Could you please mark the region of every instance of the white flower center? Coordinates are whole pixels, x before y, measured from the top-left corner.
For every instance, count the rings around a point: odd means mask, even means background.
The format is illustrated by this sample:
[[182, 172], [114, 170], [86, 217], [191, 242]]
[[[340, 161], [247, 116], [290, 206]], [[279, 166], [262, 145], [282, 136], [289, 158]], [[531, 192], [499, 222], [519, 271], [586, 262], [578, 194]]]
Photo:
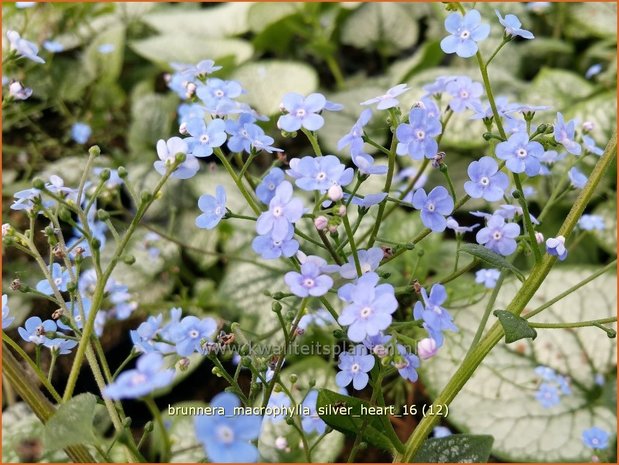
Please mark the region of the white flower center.
[[244, 137], [248, 137], [248, 133], [247, 130], [243, 129], [242, 131], [241, 129], [241, 135]]
[[275, 187], [274, 183], [270, 183], [269, 185], [268, 183], [268, 189], [272, 191], [273, 190], [274, 190], [276, 186]]
[[225, 425], [219, 425], [217, 428], [216, 433], [217, 437], [221, 442], [225, 444], [229, 444], [233, 442], [234, 440], [234, 432], [229, 426]]
[[527, 156], [527, 152], [526, 149], [522, 148], [521, 148], [517, 150], [516, 154], [518, 158], [524, 158]]
[[283, 211], [281, 207], [280, 206], [276, 206], [273, 210], [272, 214], [276, 217], [280, 217], [283, 213]]
[[135, 373], [131, 378], [131, 384], [134, 385], [139, 385], [144, 383], [147, 379], [145, 375], [141, 373]]
[[488, 186], [490, 182], [489, 178], [485, 176], [483, 176], [480, 180], [480, 184], [482, 184], [484, 186]]
[[204, 134], [200, 136], [200, 142], [204, 144], [209, 142], [209, 136], [206, 134]]
[[54, 279], [54, 283], [58, 286], [62, 283], [62, 278], [60, 277]]
[[422, 130], [417, 130], [416, 135], [417, 139], [419, 140], [423, 140], [425, 137], [425, 132]]
[[189, 337], [192, 339], [194, 339], [198, 337], [199, 336], [199, 332], [198, 331], [194, 329], [189, 331]]
[[307, 288], [311, 288], [314, 287], [315, 283], [313, 279], [309, 278], [305, 278], [303, 282], [303, 286]]
[[466, 30], [463, 30], [460, 34], [460, 38], [465, 40], [469, 38], [471, 34], [470, 35], [470, 31]]
[[316, 177], [316, 178], [318, 181], [322, 181], [322, 180], [326, 179], [326, 173], [324, 172], [319, 172]]
[[498, 241], [499, 240], [502, 238], [502, 232], [498, 231], [495, 231], [493, 234], [493, 239]]
[[362, 273], [366, 273], [371, 271], [371, 265], [368, 263], [364, 263], [361, 265], [361, 269]]
[[351, 367], [351, 371], [352, 373], [356, 373], [360, 371], [360, 365], [358, 363], [354, 363]]
[[219, 89], [214, 92], [214, 93], [216, 97], [220, 98], [224, 96], [225, 94], [223, 90]]
[[219, 216], [222, 214], [222, 208], [221, 206], [217, 206], [215, 209], [215, 213], [218, 217]]
[[306, 110], [302, 108], [296, 110], [296, 116], [300, 118], [303, 118], [306, 114]]
[[429, 202], [426, 207], [429, 212], [434, 212], [436, 207], [435, 206], [432, 202]]
[[366, 319], [372, 314], [372, 308], [368, 306], [363, 308], [362, 309], [360, 313], [361, 317], [361, 318]]
[[463, 89], [463, 90], [460, 91], [460, 97], [463, 99], [468, 99], [469, 95], [468, 91], [467, 91]]

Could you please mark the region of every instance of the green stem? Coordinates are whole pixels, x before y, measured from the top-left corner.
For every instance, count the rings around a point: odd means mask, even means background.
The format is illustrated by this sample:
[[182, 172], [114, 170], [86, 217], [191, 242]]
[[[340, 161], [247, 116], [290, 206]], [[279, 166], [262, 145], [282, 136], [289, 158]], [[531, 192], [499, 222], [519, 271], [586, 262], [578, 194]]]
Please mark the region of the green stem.
[[318, 142], [318, 140], [316, 136], [313, 132], [301, 127], [301, 131], [305, 134], [309, 141], [316, 156], [322, 156], [322, 152]]
[[323, 231], [317, 230], [318, 234], [327, 250], [331, 255], [335, 262], [339, 265], [343, 264], [342, 260], [336, 252], [331, 243], [326, 235]]
[[617, 321], [617, 317], [603, 318], [605, 319], [591, 320], [578, 322], [564, 323], [539, 323], [529, 322], [529, 326], [535, 328], [554, 329], [577, 328], [593, 326], [597, 326], [599, 325], [613, 323]]
[[329, 53], [325, 55], [325, 60], [329, 69], [335, 80], [337, 88], [340, 89], [344, 88], [345, 84], [345, 80], [343, 74], [339, 65], [332, 55]]
[[542, 258], [539, 246], [535, 235], [535, 231], [533, 227], [527, 201], [525, 200], [524, 192], [520, 178], [517, 173], [513, 173], [513, 177], [517, 190], [519, 194], [518, 199], [523, 209], [523, 222], [527, 231], [531, 248], [533, 251], [536, 263], [540, 262]]
[[261, 210], [254, 199], [251, 195], [247, 190], [241, 179], [237, 176], [232, 166], [220, 148], [215, 148], [214, 151], [215, 154], [229, 174], [237, 186], [239, 190], [247, 202], [247, 203], [258, 216], [261, 212]]
[[448, 171], [447, 165], [443, 165], [440, 170], [443, 174], [446, 179], [450, 193], [454, 202], [454, 205], [457, 200], [454, 186]]
[[350, 245], [357, 274], [360, 278], [362, 276], [362, 272], [355, 242], [354, 237], [349, 220], [347, 215], [344, 214], [343, 221]]
[[149, 396], [142, 399], [145, 403], [152, 415], [160, 431], [161, 437], [163, 441], [163, 451], [161, 457], [161, 463], [165, 463], [169, 461], [171, 454], [171, 442], [163, 421], [161, 413], [153, 398]]

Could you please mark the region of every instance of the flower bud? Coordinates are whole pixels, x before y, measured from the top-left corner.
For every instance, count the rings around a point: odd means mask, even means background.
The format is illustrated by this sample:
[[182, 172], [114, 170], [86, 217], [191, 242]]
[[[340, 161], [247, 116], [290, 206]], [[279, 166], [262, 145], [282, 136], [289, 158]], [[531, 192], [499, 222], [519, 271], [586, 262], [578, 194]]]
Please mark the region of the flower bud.
[[22, 288], [22, 284], [20, 279], [19, 278], [15, 278], [11, 283], [10, 285], [10, 289], [14, 291], [18, 291]]
[[436, 342], [433, 338], [424, 338], [419, 341], [417, 347], [418, 354], [420, 358], [424, 360], [428, 359], [432, 357], [437, 353], [438, 349]]
[[272, 307], [272, 311], [278, 313], [282, 310], [282, 304], [279, 302], [273, 302]]
[[63, 309], [61, 308], [57, 308], [52, 314], [52, 318], [53, 320], [57, 320], [61, 318], [63, 315]]
[[101, 221], [105, 221], [109, 219], [110, 217], [109, 213], [106, 211], [102, 209], [99, 209], [97, 212], [97, 219]]
[[586, 121], [582, 124], [582, 128], [584, 132], [588, 132], [592, 131], [595, 127], [595, 124], [591, 121]]
[[340, 205], [340, 206], [338, 209], [338, 216], [343, 217], [347, 214], [347, 209], [345, 205]]
[[179, 164], [184, 162], [185, 161], [187, 157], [185, 153], [180, 152], [175, 155], [175, 162], [179, 163]]
[[177, 364], [179, 370], [182, 372], [186, 371], [189, 368], [190, 364], [190, 359], [186, 357], [184, 357], [180, 359]]
[[536, 241], [538, 244], [542, 244], [544, 241], [544, 234], [538, 231], [536, 232], [535, 233], [535, 237]]
[[282, 436], [280, 436], [275, 439], [275, 448], [279, 450], [286, 450], [288, 447], [288, 443], [286, 438]]
[[337, 184], [335, 184], [330, 187], [328, 191], [328, 198], [334, 202], [341, 200], [343, 196], [343, 191], [341, 186]]
[[297, 382], [298, 378], [296, 374], [291, 374], [289, 378], [291, 384], [295, 384]]
[[89, 148], [89, 154], [95, 157], [99, 156], [101, 152], [100, 147], [96, 145], [93, 146]]
[[53, 247], [52, 252], [55, 258], [61, 259], [65, 257], [65, 252], [63, 248], [60, 244], [57, 244]]
[[187, 135], [188, 133], [187, 124], [188, 123], [184, 122], [179, 126], [179, 133], [182, 135]]
[[314, 224], [317, 230], [322, 231], [327, 228], [328, 224], [328, 219], [324, 216], [319, 216], [314, 219]]
[[117, 170], [117, 172], [120, 178], [126, 178], [128, 174], [127, 170], [124, 166], [120, 166]]
[[330, 224], [328, 228], [329, 232], [332, 234], [338, 233], [337, 232], [337, 228], [339, 227], [335, 224]]
[[377, 344], [373, 349], [373, 353], [379, 357], [379, 358], [383, 358], [384, 357], [388, 354], [388, 350], [384, 345], [380, 344]]
[[43, 180], [39, 177], [35, 177], [32, 182], [32, 186], [36, 189], [42, 190], [45, 188], [45, 184]]
[[124, 255], [122, 258], [123, 262], [128, 265], [133, 265], [135, 262], [136, 261], [135, 256], [128, 254], [129, 255]]
[[12, 226], [8, 223], [4, 223], [2, 226], [2, 237], [11, 236], [14, 232], [14, 230]]

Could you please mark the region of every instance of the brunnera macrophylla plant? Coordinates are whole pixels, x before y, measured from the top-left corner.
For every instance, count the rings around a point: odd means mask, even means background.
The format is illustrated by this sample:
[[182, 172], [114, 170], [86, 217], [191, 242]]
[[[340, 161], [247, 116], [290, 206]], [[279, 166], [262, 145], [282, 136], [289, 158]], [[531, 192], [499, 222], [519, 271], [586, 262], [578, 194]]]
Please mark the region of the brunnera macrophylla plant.
[[[494, 95], [491, 76], [493, 58], [516, 40], [535, 40], [513, 14], [483, 19], [478, 11], [451, 4], [440, 49], [478, 63], [479, 82], [466, 76], [444, 75], [424, 86], [425, 95], [409, 109], [402, 106], [399, 97], [412, 89], [401, 83], [360, 103], [358, 121], [339, 140], [337, 153], [323, 153], [320, 138], [325, 112], [343, 111], [343, 106], [319, 93], [283, 95], [277, 125], [284, 137], [307, 139], [314, 153], [284, 153], [260, 124], [269, 119], [242, 102], [243, 83], [211, 77], [220, 68], [211, 59], [195, 64], [175, 64], [166, 84], [185, 101], [179, 108], [179, 135], [159, 141], [153, 149], [153, 170], [161, 176], [153, 189], [140, 192], [124, 167], [114, 170], [94, 167], [101, 149], [91, 146], [79, 184], [67, 186], [60, 174], [33, 181], [31, 188], [17, 192], [10, 209], [22, 212], [31, 223], [24, 232], [9, 224], [2, 225], [3, 243], [32, 258], [40, 268], [40, 276], [14, 280], [10, 291], [28, 293], [53, 303], [58, 309], [45, 320], [32, 315], [16, 330], [21, 340], [34, 346], [34, 361], [4, 330], [14, 325], [10, 296], [4, 293], [2, 316], [5, 379], [46, 424], [89, 399], [75, 393], [78, 377], [86, 364], [97, 385], [96, 399], [104, 406], [114, 430], [113, 442], [104, 447], [86, 432], [61, 443], [72, 461], [109, 463], [114, 442], [123, 446], [125, 461], [145, 461], [144, 437], [155, 436], [161, 463], [176, 458], [171, 432], [154, 398], [172, 388], [185, 371], [205, 357], [228, 386], [192, 419], [192, 434], [209, 462], [257, 462], [264, 458], [257, 445], [261, 432], [271, 424], [284, 422], [296, 433], [298, 444], [278, 435], [271, 446], [282, 451], [301, 449], [306, 460], [336, 430], [355, 437], [348, 461], [354, 461], [368, 443], [388, 450], [395, 461], [407, 462], [450, 444], [477, 448], [479, 461], [487, 460], [492, 444], [480, 436], [452, 435], [438, 424], [461, 389], [497, 344], [527, 339], [534, 345], [537, 332], [594, 326], [614, 338], [613, 318], [540, 324], [529, 320], [546, 308], [523, 312], [558, 260], [562, 262], [577, 245], [572, 232], [605, 228], [602, 218], [585, 213], [590, 198], [616, 156], [616, 135], [609, 141], [595, 141], [588, 135], [592, 123], [579, 123], [535, 102], [517, 103]], [[277, 260], [286, 292], [271, 292], [280, 345], [266, 358], [251, 329], [222, 317], [196, 317], [177, 307], [149, 317], [129, 333], [133, 347], [115, 373], [110, 368], [100, 341], [108, 321], [128, 319], [137, 308], [129, 283], [111, 277], [119, 264], [134, 265], [133, 238], [152, 205], [167, 191], [192, 178], [207, 165], [200, 160], [217, 160], [228, 174], [235, 191], [218, 184], [205, 185], [195, 208], [195, 236], [226, 223], [251, 225], [253, 259], [266, 265]], [[476, 268], [475, 281], [493, 291], [470, 348], [435, 401], [424, 409], [421, 421], [404, 444], [392, 430], [386, 414], [395, 414], [382, 396], [386, 379], [394, 375], [416, 384], [419, 371], [450, 343], [449, 334], [460, 332], [449, 305], [453, 282]], [[413, 274], [406, 286], [394, 286], [384, 266], [401, 255], [415, 253], [429, 236], [454, 234], [459, 253], [473, 256], [472, 262], [420, 283]], [[335, 334], [346, 351], [328, 359], [338, 371], [332, 380], [299, 385], [297, 375], [283, 376], [287, 360], [296, 355], [297, 341], [310, 324], [336, 326]], [[468, 181], [455, 186], [450, 169], [450, 155], [441, 151], [441, 141], [455, 112], [484, 122], [487, 146], [467, 168]], [[535, 372], [540, 382], [533, 395], [543, 408], [551, 408], [572, 393], [568, 376], [541, 365]], [[383, 224], [398, 208], [419, 217], [423, 228], [412, 232], [408, 242], [393, 241]], [[572, 190], [580, 192], [562, 225], [546, 237], [538, 230], [558, 200]], [[144, 403], [154, 418], [139, 441], [132, 435], [123, 402], [136, 399]], [[582, 443], [600, 460], [606, 459], [612, 433], [593, 424], [582, 424]], [[554, 188], [538, 217], [529, 210], [527, 181], [542, 175], [552, 178]], [[120, 196], [123, 191], [135, 205], [127, 223], [115, 221], [114, 212], [100, 207], [100, 199]], [[37, 47], [10, 30], [11, 60], [28, 59], [41, 64]], [[520, 281], [518, 293], [504, 309], [493, 307], [504, 281], [513, 276]], [[490, 57], [482, 56], [477, 44], [487, 38], [491, 27], [504, 28], [503, 40]], [[57, 359], [73, 356], [66, 386], [54, 386], [51, 381]], [[364, 131], [371, 121], [383, 123], [391, 136], [385, 147]], [[472, 198], [485, 206], [462, 225], [453, 217]], [[155, 258], [164, 237], [153, 231], [140, 244]], [[72, 139], [84, 144], [90, 136], [90, 128], [80, 123], [72, 128]], [[562, 298], [614, 267], [614, 261], [558, 297]], [[27, 99], [33, 90], [11, 84], [10, 99]], [[238, 212], [227, 202], [230, 195], [243, 196], [245, 208]], [[42, 371], [40, 360], [46, 350], [52, 358], [48, 374]], [[426, 175], [433, 170], [440, 173], [441, 184], [428, 185]], [[271, 166], [261, 173], [253, 162], [270, 156]], [[252, 373], [249, 388], [238, 381], [242, 369]], [[45, 222], [43, 245], [38, 239], [34, 222]], [[31, 371], [37, 377], [43, 392], [25, 381]], [[415, 406], [405, 405], [401, 415], [419, 415]], [[526, 270], [513, 265], [519, 257], [529, 258]], [[355, 394], [370, 387], [369, 402]], [[584, 160], [594, 159], [593, 169], [585, 174]], [[562, 159], [569, 160], [563, 172], [555, 169]], [[232, 354], [235, 367], [230, 371], [226, 356]], [[494, 314], [496, 322], [484, 331]], [[418, 162], [411, 171], [408, 160]]]

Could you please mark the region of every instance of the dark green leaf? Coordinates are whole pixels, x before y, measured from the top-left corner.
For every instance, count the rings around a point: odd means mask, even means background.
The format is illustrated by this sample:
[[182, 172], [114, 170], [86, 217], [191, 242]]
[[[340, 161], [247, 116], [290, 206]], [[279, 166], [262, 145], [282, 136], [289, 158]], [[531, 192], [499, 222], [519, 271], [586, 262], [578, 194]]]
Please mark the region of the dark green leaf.
[[494, 314], [499, 320], [504, 330], [506, 343], [511, 343], [521, 339], [528, 338], [534, 339], [538, 336], [536, 330], [529, 325], [526, 319], [504, 310], [495, 310]]
[[440, 438], [431, 438], [425, 441], [421, 449], [412, 461], [416, 463], [480, 463], [487, 462], [490, 455], [494, 439], [491, 435], [478, 435], [458, 434]]
[[473, 256], [501, 270], [508, 270], [515, 274], [520, 281], [524, 281], [525, 278], [522, 272], [500, 255], [490, 250], [483, 246], [476, 244], [463, 244], [459, 250]]
[[95, 395], [88, 393], [84, 393], [73, 398], [66, 403], [60, 405], [58, 409], [46, 424], [44, 429], [43, 436], [45, 446], [50, 450], [56, 450], [79, 444], [94, 444], [96, 441], [93, 428], [93, 422], [97, 401]]
[[[387, 415], [370, 414], [364, 413], [375, 407], [369, 403], [353, 397], [347, 396], [325, 389], [320, 389], [317, 401], [317, 408], [319, 416], [331, 427], [343, 433], [356, 435], [361, 431], [365, 421], [368, 421], [363, 434], [363, 439], [369, 443], [384, 450], [403, 452], [403, 445], [395, 433]], [[349, 408], [349, 413], [338, 413], [345, 411]], [[331, 413], [328, 408], [335, 409]], [[362, 413], [362, 408], [366, 410]]]

